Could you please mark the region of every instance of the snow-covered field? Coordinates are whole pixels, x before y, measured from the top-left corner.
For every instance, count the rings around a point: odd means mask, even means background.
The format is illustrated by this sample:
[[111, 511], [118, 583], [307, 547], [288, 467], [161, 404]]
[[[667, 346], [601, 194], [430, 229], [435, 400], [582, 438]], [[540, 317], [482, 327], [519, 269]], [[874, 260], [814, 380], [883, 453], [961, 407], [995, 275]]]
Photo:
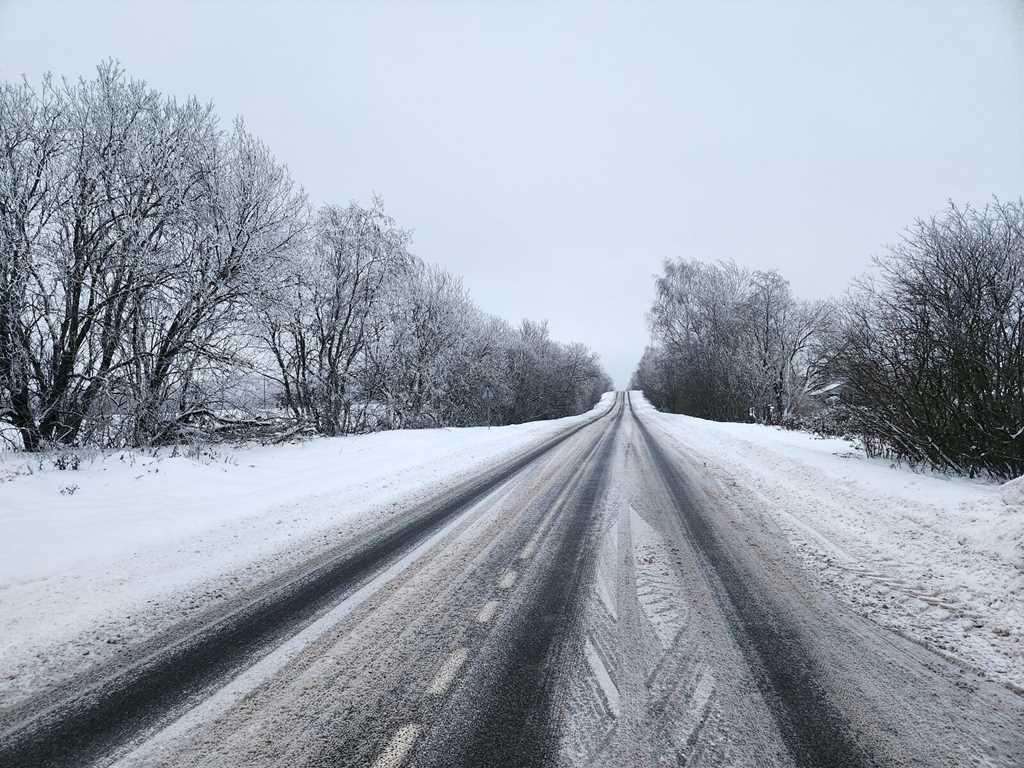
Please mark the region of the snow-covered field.
[[[198, 457], [179, 456], [173, 449], [82, 453], [78, 470], [56, 468], [57, 455], [0, 454], [0, 705], [11, 705], [39, 687], [70, 674], [214, 602], [225, 599], [358, 530], [539, 441], [590, 415], [505, 427], [397, 431], [276, 446], [217, 447]], [[613, 393], [608, 393], [595, 410], [606, 408]]]
[[855, 445], [841, 439], [821, 439], [809, 434], [750, 424], [719, 423], [683, 416], [658, 413], [635, 391], [632, 404], [654, 427], [663, 431], [693, 460], [706, 463], [707, 479], [717, 492], [749, 512], [774, 519], [790, 539], [812, 573], [864, 615], [942, 653], [985, 671], [993, 678], [1024, 691], [1024, 477], [1001, 485], [914, 471], [867, 458]]

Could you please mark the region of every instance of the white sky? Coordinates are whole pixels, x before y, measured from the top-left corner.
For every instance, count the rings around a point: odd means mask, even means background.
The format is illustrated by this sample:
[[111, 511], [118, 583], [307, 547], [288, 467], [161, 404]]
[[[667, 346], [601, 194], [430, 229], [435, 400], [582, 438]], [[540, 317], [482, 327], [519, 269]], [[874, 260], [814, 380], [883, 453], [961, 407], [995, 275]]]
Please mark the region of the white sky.
[[90, 74], [98, 61], [110, 56], [163, 92], [212, 100], [225, 122], [240, 113], [317, 202], [365, 201], [376, 191], [399, 223], [415, 230], [414, 252], [461, 275], [479, 306], [509, 319], [548, 318], [556, 338], [584, 341], [600, 353], [618, 386], [624, 386], [647, 340], [644, 315], [652, 295], [652, 279], [664, 257], [732, 258], [752, 268], [779, 268], [807, 298], [836, 294], [916, 217], [938, 211], [948, 201], [983, 203], [992, 196], [1020, 198], [1024, 176], [1024, 3], [1013, 0], [896, 0], [626, 3], [454, 2], [302, 3], [49, 2], [0, 0], [0, 77]]

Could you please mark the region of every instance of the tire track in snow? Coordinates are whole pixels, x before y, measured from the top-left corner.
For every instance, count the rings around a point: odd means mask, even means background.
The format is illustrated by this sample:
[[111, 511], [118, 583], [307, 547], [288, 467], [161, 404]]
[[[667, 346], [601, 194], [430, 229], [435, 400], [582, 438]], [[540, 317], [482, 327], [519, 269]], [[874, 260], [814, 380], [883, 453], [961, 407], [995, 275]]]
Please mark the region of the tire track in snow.
[[672, 549], [621, 493], [611, 504], [613, 517], [608, 521], [597, 550], [597, 562], [587, 598], [582, 626], [584, 657], [577, 674], [566, 683], [567, 710], [562, 718], [561, 764], [599, 766], [676, 764], [686, 756], [693, 756], [715, 692], [715, 679], [707, 665], [696, 661], [693, 650], [682, 646], [689, 615], [685, 587], [671, 563]]
[[686, 626], [688, 614], [684, 590], [670, 563], [670, 550], [664, 539], [630, 506], [630, 524], [633, 534], [633, 559], [636, 564], [636, 594], [641, 610], [653, 629], [665, 653], [672, 648], [676, 639]]

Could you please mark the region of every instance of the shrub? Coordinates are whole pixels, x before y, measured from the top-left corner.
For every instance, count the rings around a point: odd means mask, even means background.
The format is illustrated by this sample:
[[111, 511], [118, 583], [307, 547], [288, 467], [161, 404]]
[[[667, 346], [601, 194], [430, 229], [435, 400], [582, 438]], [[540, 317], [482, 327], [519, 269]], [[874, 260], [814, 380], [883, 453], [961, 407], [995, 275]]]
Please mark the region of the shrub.
[[1024, 474], [1024, 203], [994, 203], [981, 209], [951, 207], [941, 216], [917, 223], [897, 246], [877, 262], [880, 275], [860, 283], [847, 303], [843, 339], [835, 361], [838, 375], [847, 383], [843, 394], [852, 427], [861, 437], [868, 452], [973, 475], [984, 472], [1003, 479]]

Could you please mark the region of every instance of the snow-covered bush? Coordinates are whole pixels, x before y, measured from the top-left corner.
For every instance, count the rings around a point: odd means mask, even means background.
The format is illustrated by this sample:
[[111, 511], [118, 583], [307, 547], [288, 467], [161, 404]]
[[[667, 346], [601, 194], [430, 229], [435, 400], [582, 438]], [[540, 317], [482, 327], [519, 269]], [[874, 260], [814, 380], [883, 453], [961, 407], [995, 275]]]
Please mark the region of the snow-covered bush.
[[803, 424], [801, 428], [823, 437], [849, 437], [855, 434], [854, 418], [849, 408], [838, 403], [831, 403], [823, 406], [818, 410], [803, 419]]
[[906, 461], [974, 475], [982, 471], [1004, 479], [1024, 474], [1024, 203], [994, 203], [980, 209], [950, 207], [943, 215], [916, 222], [898, 245], [878, 261], [878, 275], [858, 284], [846, 306], [844, 329], [834, 362], [834, 374], [845, 382], [843, 397], [867, 449]]
[[75, 453], [60, 453], [54, 457], [52, 461], [55, 468], [60, 471], [76, 471], [80, 468], [81, 460], [79, 456]]

